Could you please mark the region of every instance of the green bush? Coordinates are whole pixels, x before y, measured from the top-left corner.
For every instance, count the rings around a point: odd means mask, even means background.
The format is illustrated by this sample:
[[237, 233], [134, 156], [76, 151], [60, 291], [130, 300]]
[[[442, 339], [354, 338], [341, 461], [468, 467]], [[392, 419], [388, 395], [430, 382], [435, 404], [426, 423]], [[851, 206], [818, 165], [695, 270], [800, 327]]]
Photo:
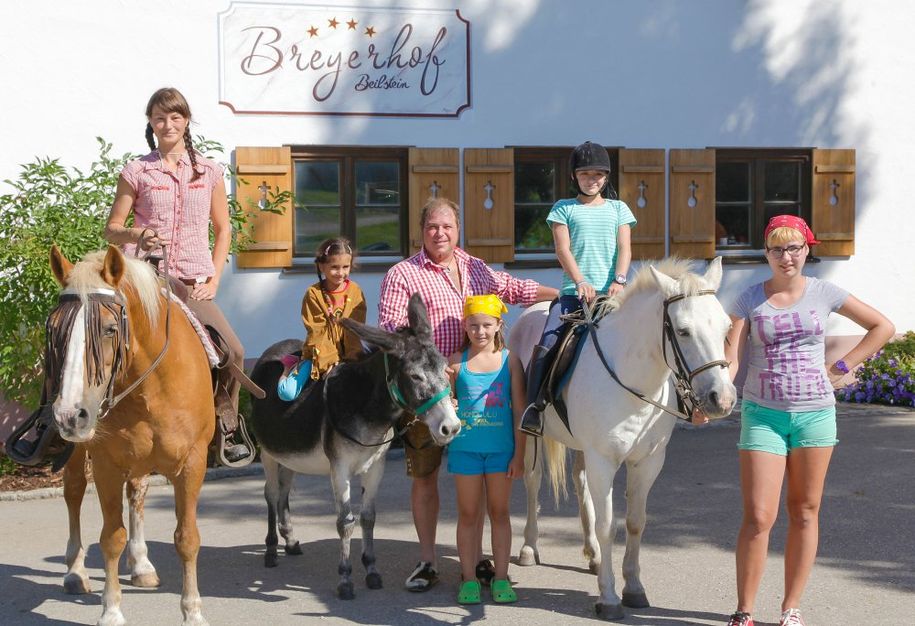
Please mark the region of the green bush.
[[[7, 399], [29, 407], [38, 406], [42, 381], [40, 369], [44, 345], [44, 325], [46, 317], [55, 304], [59, 289], [49, 268], [49, 249], [55, 243], [69, 260], [81, 259], [88, 252], [105, 248], [103, 231], [114, 196], [120, 171], [125, 163], [137, 155], [112, 156], [112, 144], [98, 137], [99, 157], [86, 171], [62, 165], [58, 159], [40, 158], [22, 166], [18, 179], [3, 181], [13, 190], [0, 196], [0, 294], [0, 392]], [[230, 220], [234, 229], [230, 253], [242, 250], [253, 242], [243, 227], [255, 211], [283, 212], [282, 206], [292, 194], [275, 190], [270, 193], [265, 207], [242, 207], [233, 193], [229, 197]], [[223, 153], [222, 145], [198, 136], [194, 145], [202, 154]], [[227, 176], [238, 184], [248, 184], [237, 178], [234, 170], [227, 166]]]
[[886, 345], [883, 350], [867, 360], [855, 372], [855, 383], [837, 391], [837, 397], [841, 400], [860, 403], [872, 403], [911, 406], [915, 406], [915, 332], [909, 330], [903, 337]]

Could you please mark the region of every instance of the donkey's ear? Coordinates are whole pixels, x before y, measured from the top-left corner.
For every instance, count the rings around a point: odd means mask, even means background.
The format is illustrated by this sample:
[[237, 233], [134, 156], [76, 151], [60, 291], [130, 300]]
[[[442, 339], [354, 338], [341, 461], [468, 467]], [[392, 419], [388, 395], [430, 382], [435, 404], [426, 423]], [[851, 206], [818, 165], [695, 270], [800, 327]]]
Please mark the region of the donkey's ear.
[[53, 274], [58, 283], [63, 287], [65, 287], [73, 267], [73, 265], [63, 254], [54, 243], [50, 251], [50, 265]]
[[723, 273], [722, 264], [722, 258], [719, 256], [713, 259], [709, 264], [703, 277], [710, 289], [717, 291], [721, 283]]
[[363, 340], [378, 347], [385, 352], [392, 352], [402, 348], [403, 342], [399, 335], [391, 333], [379, 328], [368, 326], [349, 318], [343, 318], [339, 321], [344, 327], [354, 332]]
[[107, 253], [104, 260], [101, 272], [101, 276], [105, 282], [116, 289], [123, 277], [126, 270], [126, 259], [117, 247], [109, 245]]
[[657, 270], [653, 265], [649, 267], [652, 276], [659, 287], [663, 295], [667, 298], [678, 294], [678, 286], [677, 281]]
[[431, 339], [432, 335], [432, 329], [428, 317], [427, 310], [419, 293], [413, 293], [410, 298], [408, 305], [408, 318], [410, 327], [416, 335], [426, 338]]

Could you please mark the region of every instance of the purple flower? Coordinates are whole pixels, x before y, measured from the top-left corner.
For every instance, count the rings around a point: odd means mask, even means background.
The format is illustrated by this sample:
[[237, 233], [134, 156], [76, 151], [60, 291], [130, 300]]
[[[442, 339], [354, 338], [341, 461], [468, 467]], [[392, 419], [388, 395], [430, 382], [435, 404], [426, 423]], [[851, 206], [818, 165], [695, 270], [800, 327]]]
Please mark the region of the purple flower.
[[859, 391], [855, 393], [854, 397], [856, 402], [860, 403], [864, 401], [865, 395], [865, 393]]

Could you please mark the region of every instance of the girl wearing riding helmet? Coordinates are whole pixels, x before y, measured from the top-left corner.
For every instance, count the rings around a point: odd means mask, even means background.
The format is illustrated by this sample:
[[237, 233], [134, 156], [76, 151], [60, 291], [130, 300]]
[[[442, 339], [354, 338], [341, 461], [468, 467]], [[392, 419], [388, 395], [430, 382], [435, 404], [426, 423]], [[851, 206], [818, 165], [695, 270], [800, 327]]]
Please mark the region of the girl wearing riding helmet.
[[[732, 325], [726, 347], [732, 381], [738, 372], [739, 358], [747, 352], [747, 375], [743, 390], [739, 456], [744, 515], [737, 542], [736, 559], [738, 604], [728, 626], [753, 626], [752, 612], [767, 556], [769, 533], [777, 516], [783, 479], [787, 475], [788, 530], [784, 556], [785, 586], [780, 626], [803, 626], [798, 605], [814, 561], [818, 542], [818, 513], [828, 466], [837, 438], [833, 386], [850, 370], [881, 348], [895, 333], [894, 325], [883, 315], [832, 283], [802, 274], [810, 246], [819, 243], [804, 220], [791, 214], [772, 217], [765, 230], [766, 255], [772, 275], [769, 279], [746, 289], [737, 299], [730, 314]], [[841, 359], [828, 365], [825, 361], [825, 334], [827, 317], [832, 311], [847, 317], [867, 330], [862, 340]]]
[[[559, 200], [551, 210], [546, 220], [551, 227], [557, 256], [564, 272], [558, 307], [553, 304], [540, 342], [534, 349], [528, 370], [527, 391], [529, 404], [522, 418], [521, 429], [534, 436], [540, 436], [543, 430], [542, 413], [548, 402], [547, 387], [544, 383], [553, 357], [551, 350], [563, 333], [560, 316], [580, 310], [583, 302], [592, 303], [597, 295], [615, 295], [625, 287], [631, 259], [630, 231], [637, 221], [628, 206], [618, 199], [608, 180], [611, 170], [609, 155], [604, 147], [588, 141], [573, 149], [570, 161], [571, 176], [579, 192], [575, 198]], [[606, 189], [610, 198], [603, 197]]]

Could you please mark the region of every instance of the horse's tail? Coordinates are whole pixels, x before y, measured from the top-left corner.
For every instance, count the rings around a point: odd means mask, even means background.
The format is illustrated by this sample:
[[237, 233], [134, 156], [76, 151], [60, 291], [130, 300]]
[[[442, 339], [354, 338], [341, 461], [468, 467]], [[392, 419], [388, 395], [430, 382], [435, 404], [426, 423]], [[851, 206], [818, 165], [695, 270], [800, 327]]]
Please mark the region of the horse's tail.
[[542, 437], [544, 456], [544, 461], [547, 465], [547, 469], [556, 505], [558, 507], [560, 500], [568, 498], [567, 481], [567, 470], [566, 465], [567, 453], [567, 449], [565, 445], [558, 441], [547, 437]]

